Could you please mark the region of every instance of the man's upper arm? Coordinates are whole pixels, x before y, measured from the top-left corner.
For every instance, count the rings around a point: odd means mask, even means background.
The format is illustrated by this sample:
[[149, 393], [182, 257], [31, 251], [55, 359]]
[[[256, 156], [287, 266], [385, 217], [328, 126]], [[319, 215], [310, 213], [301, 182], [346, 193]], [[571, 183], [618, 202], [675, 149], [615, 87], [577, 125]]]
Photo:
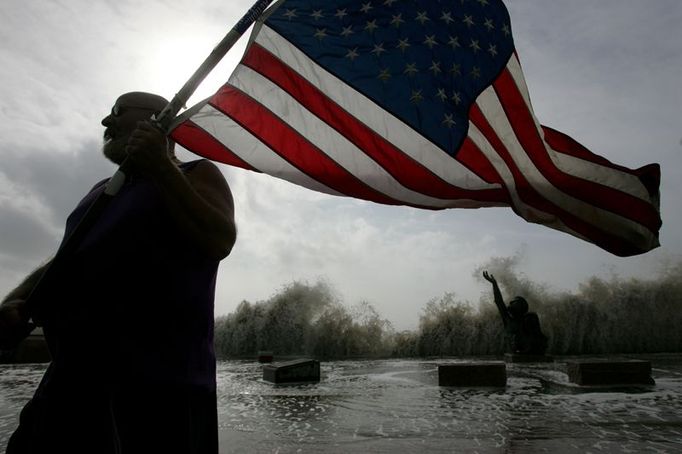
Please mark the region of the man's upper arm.
[[197, 193], [213, 207], [229, 216], [229, 220], [233, 222], [234, 214], [234, 201], [228, 184], [217, 166], [208, 160], [202, 160], [187, 175], [188, 180]]
[[[210, 232], [213, 239], [209, 241], [209, 250], [215, 252], [217, 257], [223, 258], [229, 254], [236, 240], [236, 227], [234, 219], [234, 203], [231, 191], [227, 182], [216, 165], [209, 161], [203, 159], [187, 175], [187, 180], [200, 197], [210, 206], [211, 215], [204, 218], [204, 222], [210, 220], [210, 225], [206, 225], [206, 233]], [[204, 236], [204, 240], [209, 239]]]

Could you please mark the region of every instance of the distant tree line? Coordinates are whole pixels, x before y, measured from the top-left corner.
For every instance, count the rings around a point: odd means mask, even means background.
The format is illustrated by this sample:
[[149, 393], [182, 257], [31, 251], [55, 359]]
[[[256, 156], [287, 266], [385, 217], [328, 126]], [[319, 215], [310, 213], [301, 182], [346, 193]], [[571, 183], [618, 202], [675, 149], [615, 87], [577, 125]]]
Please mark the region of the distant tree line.
[[[503, 354], [505, 347], [501, 321], [492, 300], [492, 291], [483, 295], [477, 307], [466, 301], [459, 301], [452, 292], [426, 302], [416, 331], [395, 331], [389, 321], [381, 317], [371, 304], [365, 302], [350, 308], [340, 303], [330, 286], [322, 281], [312, 285], [294, 281], [268, 300], [252, 303], [244, 300], [234, 312], [216, 320], [216, 351], [220, 357], [253, 357], [259, 350], [271, 350], [277, 355], [304, 355], [322, 358], [379, 357], [422, 357]], [[491, 270], [500, 284], [505, 300], [520, 294], [527, 299], [532, 310], [539, 314], [543, 331], [549, 338], [548, 353], [559, 355], [625, 353], [682, 352], [682, 262], [669, 267], [650, 280], [613, 278], [606, 280], [594, 277], [580, 286], [577, 292], [553, 292], [545, 286], [536, 284], [517, 272], [519, 257], [493, 259], [475, 271], [475, 276], [480, 276], [483, 269]]]

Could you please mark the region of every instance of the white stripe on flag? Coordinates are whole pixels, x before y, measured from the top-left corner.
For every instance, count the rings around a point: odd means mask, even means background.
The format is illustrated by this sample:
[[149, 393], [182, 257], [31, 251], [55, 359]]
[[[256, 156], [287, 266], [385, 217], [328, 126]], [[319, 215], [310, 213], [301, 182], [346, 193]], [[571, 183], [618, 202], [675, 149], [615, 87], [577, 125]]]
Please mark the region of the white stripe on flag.
[[636, 176], [619, 170], [604, 166], [569, 155], [554, 150], [545, 143], [551, 158], [559, 170], [565, 173], [595, 183], [610, 187], [616, 190], [623, 192], [640, 199], [648, 203], [652, 203], [651, 197], [639, 178]]

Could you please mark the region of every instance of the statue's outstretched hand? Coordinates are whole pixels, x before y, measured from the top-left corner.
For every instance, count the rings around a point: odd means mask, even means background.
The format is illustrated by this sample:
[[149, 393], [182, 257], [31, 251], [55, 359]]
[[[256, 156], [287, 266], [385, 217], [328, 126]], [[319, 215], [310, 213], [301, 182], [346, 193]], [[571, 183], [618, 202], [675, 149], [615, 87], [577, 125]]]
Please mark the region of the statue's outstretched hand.
[[493, 284], [496, 284], [496, 280], [493, 275], [487, 272], [488, 271], [483, 271], [483, 277], [488, 281]]

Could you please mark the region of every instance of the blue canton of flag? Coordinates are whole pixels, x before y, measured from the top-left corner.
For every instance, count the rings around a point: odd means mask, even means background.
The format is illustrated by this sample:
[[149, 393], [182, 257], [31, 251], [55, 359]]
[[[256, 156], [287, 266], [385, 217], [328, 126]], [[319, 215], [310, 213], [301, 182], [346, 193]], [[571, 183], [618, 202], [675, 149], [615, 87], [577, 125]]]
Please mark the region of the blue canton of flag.
[[454, 156], [468, 132], [468, 115], [470, 107], [484, 89], [490, 85], [504, 68], [514, 49], [507, 10], [500, 1], [368, 1], [364, 2], [351, 0], [328, 2], [301, 0], [288, 0], [264, 22], [321, 66], [427, 137], [442, 149]]

